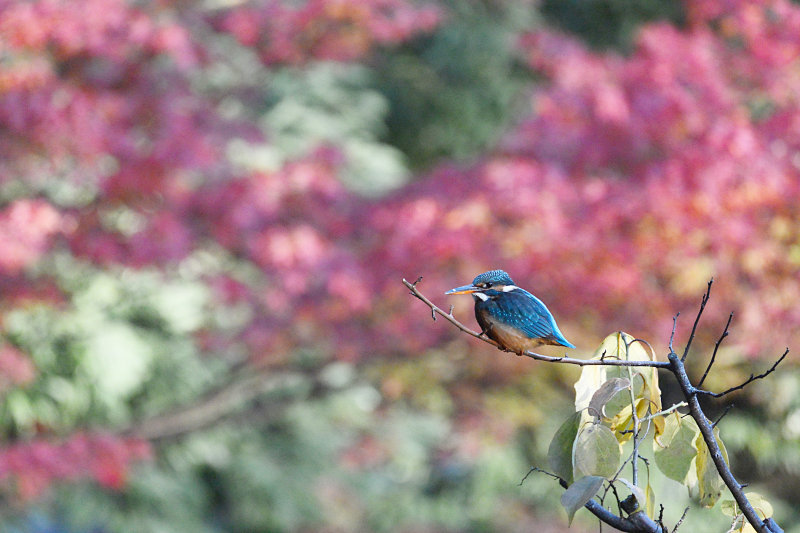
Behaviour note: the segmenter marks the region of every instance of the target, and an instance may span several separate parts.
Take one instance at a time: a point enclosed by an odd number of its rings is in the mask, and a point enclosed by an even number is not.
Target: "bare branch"
[[[669,414],[674,411],[682,407],[686,407],[688,404],[684,401],[682,401],[676,404],[675,404],[668,408],[658,412],[650,414],[641,421],[649,421],[659,416],[663,416]]]
[[[126,427],[119,430],[118,434],[154,441],[176,439],[191,433],[209,428],[230,419],[259,397],[306,381],[307,376],[298,374],[271,374],[266,371],[244,371],[189,403],[151,417],[134,421]],[[285,398],[275,399],[265,409],[271,412],[281,412],[289,402],[292,394]],[[318,378],[311,375],[312,389],[318,384]]]
[[[542,473],[551,477],[561,482],[562,478],[557,475],[543,469],[536,467],[531,467],[529,471],[520,481],[519,486],[522,486],[527,479],[533,472]]]
[[[674,338],[676,330],[677,320],[677,319],[680,315],[679,311],[673,318],[673,325],[672,329],[668,346],[668,348],[670,352],[674,352],[673,345]]]
[[[695,393],[718,398],[724,396],[732,392],[740,390],[751,383],[759,379],[763,379],[776,370],[778,366],[785,358],[789,352],[789,348],[787,347],[783,354],[779,358],[768,370],[758,375],[751,374],[748,379],[739,385],[730,388],[724,391],[716,393],[700,389],[695,389]]]
[[[684,363],[673,351],[672,352],[667,356],[672,366],[671,370],[676,378],[684,396],[688,400],[690,414],[696,423],[708,448],[709,454],[721,477],[748,521],[757,531],[764,531],[765,527],[747,498],[742,489],[742,485],[736,480],[724,458],[716,438],[713,432],[713,426],[702,410],[698,398],[699,391],[690,382]]]
[[[556,357],[540,354],[530,351],[526,351],[521,354],[533,359],[546,362],[570,364],[581,366],[630,366],[665,368],[669,368],[669,363],[664,361],[627,361],[615,359],[594,359],[588,360],[565,357]],[[416,286],[422,278],[420,277],[412,284],[405,279],[401,281],[410,290],[412,295],[427,305],[431,310],[432,314],[438,314],[462,331],[502,350],[507,351],[496,342],[482,334],[471,329],[459,321],[450,313],[446,312],[437,306],[421,293]]]
[[[705,307],[710,298],[711,287],[713,282],[713,277],[708,283],[706,292],[703,296],[701,302],[700,307],[693,325],[692,330],[683,354],[681,358],[681,362],[684,362],[687,356],[695,336],[696,330]]]
[[[731,312],[728,319],[725,327],[720,337],[715,344],[715,347],[707,367],[696,387],[701,388],[709,372],[715,361],[716,356],[719,348],[723,340],[727,337],[729,333],[729,328],[734,314],[735,313]]]

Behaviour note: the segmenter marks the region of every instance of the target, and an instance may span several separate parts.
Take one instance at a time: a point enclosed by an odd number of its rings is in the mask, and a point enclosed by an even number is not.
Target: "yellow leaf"
[[[716,467],[711,458],[710,452],[703,438],[702,434],[698,432],[694,442],[698,452],[695,459],[697,486],[697,496],[701,505],[708,508],[713,507],[720,496],[724,483],[718,472]],[[719,436],[719,432],[718,428],[714,428],[714,435],[719,445],[724,459],[727,464],[728,458],[726,450]]]
[[[652,420],[654,428],[654,441],[660,446],[662,445],[660,439],[664,432],[665,431],[666,421],[665,417],[662,414],[653,418]]]
[[[633,435],[634,426],[631,407],[630,404],[619,411],[617,415],[611,419],[610,426],[620,444],[623,444],[629,441]],[[636,400],[636,412],[640,420],[647,415],[649,403],[642,399]],[[642,432],[644,429],[643,425],[639,425]]]
[[[649,517],[654,518],[656,497],[654,492],[649,482],[646,488],[646,513]]]

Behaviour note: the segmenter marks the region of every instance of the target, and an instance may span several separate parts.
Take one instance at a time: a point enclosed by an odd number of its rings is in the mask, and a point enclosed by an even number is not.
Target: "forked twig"
[[[707,283],[707,289],[701,300],[701,304],[692,328],[691,333],[680,360],[684,363],[689,351],[695,337],[696,331],[701,317],[706,305],[710,298],[711,289],[713,282],[713,278]]]
[[[701,388],[709,372],[715,361],[718,350],[723,340],[727,337],[729,333],[729,328],[734,314],[735,313],[731,312],[728,319],[725,327],[719,339],[715,342],[715,347],[709,362],[701,378],[696,386],[699,388]]]
[[[746,386],[755,381],[766,377],[775,371],[780,363],[785,359],[789,352],[788,346],[783,353],[767,371],[757,375],[751,374],[748,379],[739,385],[730,388],[724,391],[715,393],[707,390],[697,389],[694,391],[698,394],[719,398],[735,391],[741,390]]]

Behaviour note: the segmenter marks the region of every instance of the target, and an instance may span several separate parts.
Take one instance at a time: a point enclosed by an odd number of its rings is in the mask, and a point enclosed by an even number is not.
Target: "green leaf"
[[[695,439],[699,433],[699,429],[693,419],[689,417],[682,417],[676,411],[666,417],[663,433],[658,441],[654,440],[654,458],[657,466],[668,478],[683,483],[698,452],[695,443]]]
[[[760,494],[756,492],[749,492],[745,494],[750,503],[762,518],[766,519],[773,516],[773,509],[771,504]]]
[[[571,484],[573,480],[572,452],[578,429],[581,417],[581,413],[573,413],[559,428],[551,441],[548,452],[548,464],[551,472]]]
[[[720,509],[723,514],[732,518],[733,518],[739,515],[739,511],[737,503],[733,500],[722,500]]]
[[[630,388],[631,384],[630,379],[615,377],[606,381],[593,395],[588,407],[590,413],[599,418],[605,416],[604,409],[605,405],[619,392],[624,390]]]
[[[561,503],[568,515],[568,519],[570,526],[576,511],[582,507],[593,498],[602,485],[605,478],[601,476],[585,476],[574,483],[562,494]]]
[[[576,478],[584,476],[601,476],[609,479],[615,474],[619,466],[621,450],[613,432],[608,428],[600,424],[591,423],[584,426],[578,433],[573,450],[573,462],[574,474]]]

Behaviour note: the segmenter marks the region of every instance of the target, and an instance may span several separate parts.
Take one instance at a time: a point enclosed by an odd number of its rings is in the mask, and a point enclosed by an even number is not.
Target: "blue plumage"
[[[558,345],[572,348],[576,347],[564,338],[552,315],[543,302],[527,291],[516,286],[507,273],[501,270],[494,270],[478,275],[471,284],[449,290],[446,294],[471,294],[475,300],[475,310],[476,318],[484,333],[505,348],[518,353],[533,349],[543,344]]]

